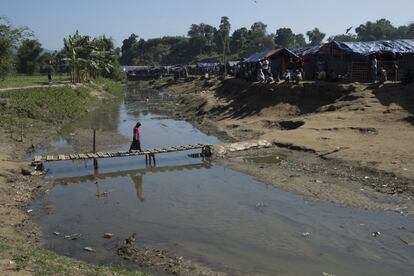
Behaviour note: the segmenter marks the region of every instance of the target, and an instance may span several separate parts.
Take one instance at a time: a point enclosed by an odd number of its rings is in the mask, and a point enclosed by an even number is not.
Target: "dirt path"
[[[42,85],[36,85],[20,87],[16,87],[0,88],[0,92],[5,92],[23,90],[29,90],[34,88],[38,88],[55,87],[61,87],[65,86],[70,85],[70,82],[58,82],[60,83],[55,83],[51,85],[46,85],[48,84]]]

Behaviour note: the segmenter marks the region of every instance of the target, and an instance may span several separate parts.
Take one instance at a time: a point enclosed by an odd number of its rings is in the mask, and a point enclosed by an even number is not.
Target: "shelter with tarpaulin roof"
[[[196,68],[197,74],[202,75],[206,73],[211,74],[216,74],[218,75],[220,71],[220,67],[225,66],[218,62],[199,62],[197,63],[196,64]]]
[[[319,62],[324,62],[324,69],[328,72],[335,72],[335,74],[346,76],[349,81],[355,81],[366,82],[372,80],[370,72],[371,68],[371,62],[375,57],[378,62],[378,68],[382,67],[386,70],[388,76],[392,76],[397,75],[398,78],[408,69],[414,70],[414,39],[403,39],[399,40],[385,40],[365,42],[341,42],[335,41],[327,43],[320,47],[316,54]]]
[[[257,72],[260,67],[260,63],[266,59],[270,61],[271,72],[275,79],[277,77],[281,78],[285,73],[289,69],[295,69],[296,64],[299,59],[299,57],[291,51],[285,48],[280,48],[278,49],[267,50],[262,52],[256,53],[247,58],[243,62],[243,70],[247,70],[251,75],[250,77],[254,79],[257,76]]]
[[[316,46],[310,46],[299,48],[291,49],[292,52],[299,57],[300,61],[302,64],[302,76],[304,80],[313,80],[317,74],[318,60],[317,54],[318,52],[321,47],[320,45]]]

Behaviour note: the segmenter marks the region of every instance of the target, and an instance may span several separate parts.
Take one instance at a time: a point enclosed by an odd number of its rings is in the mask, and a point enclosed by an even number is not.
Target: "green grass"
[[[67,257],[58,255],[48,251],[29,246],[15,245],[12,246],[0,240],[0,257],[3,259],[12,259],[15,263],[15,271],[19,271],[24,270],[32,272],[35,275],[71,275],[88,275],[92,276],[97,275],[108,275],[131,276],[145,276],[150,274],[139,272],[129,271],[123,268],[118,267],[98,266],[80,261]]]
[[[120,82],[117,82],[109,79],[103,78],[97,78],[92,81],[92,82],[97,85],[101,87],[104,90],[113,95],[121,95],[123,91],[123,88]]]
[[[23,87],[28,86],[47,85],[48,83],[48,79],[46,75],[44,76],[11,76],[7,78],[4,80],[0,80],[0,89],[3,88],[8,88]],[[52,75],[52,79],[54,83],[59,83],[63,82],[68,81],[70,80],[70,76]]]
[[[88,111],[97,107],[97,98],[93,97],[90,92],[94,90],[106,91],[107,93],[119,98],[122,94],[123,89],[121,83],[106,79],[98,79],[91,82],[75,86],[48,86],[13,90],[0,92],[0,126],[10,132],[13,137],[13,134],[29,133],[31,128],[45,128],[50,129],[52,125],[59,126],[79,118],[84,115]]]
[[[87,111],[87,106],[91,99],[88,88],[81,86],[74,88],[67,86],[63,87],[55,87],[33,88],[29,90],[17,90],[0,93],[0,116],[1,114],[0,126],[8,128],[21,124],[22,122],[26,125],[32,121],[39,121],[50,124],[58,124],[75,119]]]

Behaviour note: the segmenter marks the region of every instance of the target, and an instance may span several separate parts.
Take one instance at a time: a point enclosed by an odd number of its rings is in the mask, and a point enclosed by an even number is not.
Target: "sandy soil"
[[[274,144],[276,149],[250,153],[220,161],[226,165],[253,175],[264,181],[317,200],[331,201],[342,205],[374,209],[393,210],[407,214],[414,213],[412,201],[414,189],[414,144],[410,142],[414,134],[414,86],[404,86],[394,83],[389,83],[372,86],[357,83],[349,84],[305,82],[298,85],[249,83],[242,80],[229,79],[223,82],[217,80],[207,81],[195,81],[176,84],[166,88],[178,97],[180,105],[177,112],[179,116],[192,120],[205,129],[215,130],[222,138],[230,137],[229,140],[242,141],[252,139],[264,139]],[[287,159],[282,162],[268,162],[270,155],[278,155],[280,150]],[[240,162],[240,158],[256,158],[257,162]]]
[[[23,167],[27,166],[28,163],[11,161],[13,156],[17,155],[22,153],[22,147],[15,147],[16,141],[11,140],[8,134],[4,133],[4,130],[0,130],[0,239],[13,244],[17,243],[29,245],[39,242],[39,228],[30,220],[30,214],[26,207],[33,197],[38,192],[43,191],[47,188],[48,184],[37,178],[22,176],[20,172]],[[11,259],[0,259],[0,275],[31,275],[30,271],[15,271],[15,262]]]

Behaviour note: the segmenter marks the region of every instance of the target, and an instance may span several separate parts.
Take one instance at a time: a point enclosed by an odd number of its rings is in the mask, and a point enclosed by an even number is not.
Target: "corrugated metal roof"
[[[399,54],[409,54],[414,53],[414,39],[404,39],[400,40],[385,40],[365,42],[338,42],[334,41],[333,43],[340,49],[349,52],[361,55],[372,55],[370,54],[389,52]]]

